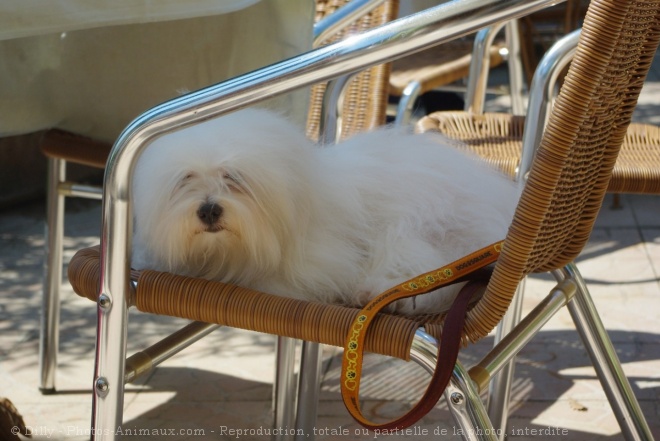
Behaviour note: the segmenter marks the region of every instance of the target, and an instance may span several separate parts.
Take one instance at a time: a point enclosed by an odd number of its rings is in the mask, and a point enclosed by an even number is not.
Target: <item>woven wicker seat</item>
[[[660,39],[660,1],[594,0],[589,7],[577,53],[555,105],[500,256],[483,297],[468,312],[462,337],[466,343],[478,340],[488,334],[502,319],[521,280],[529,273],[551,271],[559,281],[546,299],[515,328],[510,339],[505,339],[469,371],[472,380],[454,384],[467,397],[469,408],[478,410],[467,415],[462,400],[449,400],[450,411],[463,414],[462,424],[469,419],[474,429],[484,422],[477,390],[483,390],[493,375],[563,306],[567,306],[582,337],[624,433],[630,439],[653,439],[581,277],[572,263],[587,241],[608,186],[609,180],[642,86]],[[143,312],[170,315],[340,346],[357,311],[338,305],[327,305],[278,297],[235,286],[151,271],[130,274],[138,283],[124,298]],[[100,326],[97,359],[106,367],[118,362],[122,367],[124,359],[112,360],[107,335],[111,325],[109,316],[117,306],[104,292],[99,297],[99,249],[79,251],[70,264],[69,277],[77,293],[99,303]],[[419,325],[424,325],[431,335],[442,339],[443,315],[407,318],[383,314],[377,319],[366,344],[368,350],[407,359]],[[102,423],[113,424],[121,414],[116,402],[105,401],[108,391],[124,390],[119,386],[108,385],[106,377],[96,376],[96,398],[108,411],[119,412],[104,418]],[[127,378],[151,366],[151,348],[130,358],[126,370],[117,370]],[[458,364],[454,374],[460,380],[463,370]]]
[[[465,148],[474,152],[492,165],[500,169],[509,176],[514,177],[519,163],[525,117],[506,114],[490,113],[475,115],[465,112],[436,112],[423,118],[417,123],[416,131],[420,132],[437,131],[451,138],[462,141]]]

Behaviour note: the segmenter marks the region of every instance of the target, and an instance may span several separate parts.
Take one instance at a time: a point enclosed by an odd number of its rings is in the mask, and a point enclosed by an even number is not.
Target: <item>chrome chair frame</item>
[[[521,164],[517,171],[516,181],[522,183],[530,170],[534,155],[539,146],[551,107],[558,76],[569,63],[577,47],[580,31],[576,30],[559,40],[553,45],[539,62],[530,87],[528,108],[526,117],[531,121],[539,121],[540,123],[526,125],[523,135],[523,149],[521,159]],[[513,378],[515,361],[513,358],[490,383],[488,398],[488,412],[493,425],[498,433],[504,433],[508,417],[511,383]],[[511,305],[505,316],[498,326],[495,336],[496,346],[517,325],[521,317],[522,303],[524,291],[524,280],[519,287]],[[475,94],[470,103],[474,113],[483,113],[483,100],[484,92]]]
[[[129,371],[125,367],[127,328],[127,310],[131,289],[130,275],[131,223],[130,189],[134,165],[139,153],[154,139],[167,133],[251,104],[263,99],[394,59],[405,54],[448,41],[494,23],[519,17],[552,4],[552,0],[467,0],[441,5],[406,19],[398,20],[344,42],[335,43],[165,103],[145,113],[128,126],[116,142],[107,167],[104,189],[101,247],[101,286],[98,298],[98,320],[92,427],[94,439],[115,439],[115,428],[121,424],[124,382]],[[607,362],[604,377],[614,404],[624,406],[617,413],[624,432],[632,439],[652,439],[626,379],[609,366],[617,363],[608,339],[579,277],[567,270],[560,277],[560,282],[547,299],[503,340],[488,357],[471,369],[469,377],[459,364],[455,370],[451,386],[447,392],[451,410],[459,424],[483,428],[484,439],[497,439],[477,393],[490,377],[508,363],[519,349],[553,313],[575,296],[581,299],[572,306],[575,321],[582,334],[596,346],[592,351],[598,360]],[[437,356],[431,350],[418,357],[427,365]],[[429,340],[421,334],[418,340]]]
[[[506,23],[494,26],[490,29],[478,31],[475,41],[471,65],[467,81],[464,111],[475,113],[482,113],[484,105],[488,79],[489,65],[486,55],[489,48],[493,43],[495,37],[502,27],[504,27],[506,45],[508,52],[508,71],[512,114],[521,115],[525,113],[525,108],[523,100],[524,90],[523,70],[521,61],[520,48],[519,25],[517,20],[512,20]]]
[[[464,110],[479,113],[483,111],[484,99],[486,91],[490,66],[489,52],[495,38],[504,28],[506,47],[508,51],[506,58],[509,76],[509,88],[513,114],[519,115],[524,114],[524,106],[523,102],[524,88],[522,65],[520,57],[520,44],[517,20],[511,20],[505,23],[499,23],[480,30],[476,33],[474,41],[471,61],[465,91],[465,101]],[[404,89],[397,105],[396,114],[394,123],[401,126],[409,124],[415,101],[422,91],[422,84],[416,81],[412,81]]]
[[[39,359],[40,383],[39,389],[44,394],[50,394],[55,392],[55,382],[59,341],[60,301],[60,287],[62,280],[64,221],[65,197],[79,197],[102,200],[102,188],[89,185],[76,184],[67,180],[66,170],[67,162],[63,159],[48,157],[47,208],[47,223],[45,243],[46,264],[44,270],[44,284],[42,300],[40,331]]]

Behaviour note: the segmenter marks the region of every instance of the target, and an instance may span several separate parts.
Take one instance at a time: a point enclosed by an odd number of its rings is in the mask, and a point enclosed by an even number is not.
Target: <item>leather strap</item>
[[[392,430],[403,429],[415,423],[432,409],[442,395],[451,377],[458,355],[467,310],[471,299],[479,287],[484,286],[487,282],[483,269],[496,261],[500,254],[503,242],[497,242],[439,269],[426,273],[392,288],[376,297],[360,311],[349,331],[345,344],[342,365],[341,386],[342,398],[347,409],[356,420],[365,427],[374,430]],[[430,292],[439,288],[466,280],[475,279],[468,282],[460,291],[447,314],[443,328],[442,340],[439,344],[439,352],[435,371],[424,395],[412,409],[402,416],[385,423],[374,423],[365,418],[360,409],[359,400],[359,388],[362,365],[364,341],[368,327],[379,311],[389,304],[397,300]]]

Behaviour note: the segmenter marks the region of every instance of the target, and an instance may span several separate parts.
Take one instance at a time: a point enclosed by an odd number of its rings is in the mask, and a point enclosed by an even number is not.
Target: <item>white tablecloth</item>
[[[142,23],[209,16],[234,12],[257,3],[260,0],[56,0],[5,0],[0,3],[0,40],[116,25]]]
[[[311,47],[314,2],[307,0],[190,0],[7,0],[0,3],[0,137],[56,127],[111,142],[131,120],[150,107],[187,91],[192,91],[301,53]],[[271,105],[288,110],[302,118],[307,101],[299,95],[283,97]]]

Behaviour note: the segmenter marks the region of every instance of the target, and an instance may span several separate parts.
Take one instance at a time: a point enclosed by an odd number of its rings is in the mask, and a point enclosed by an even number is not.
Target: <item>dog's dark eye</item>
[[[195,176],[194,172],[190,172],[185,175],[180,179],[176,185],[175,190],[179,190],[185,187]]]
[[[242,181],[238,175],[231,173],[225,172],[223,175],[223,179],[228,186],[233,190],[242,191],[243,189],[242,185]]]

